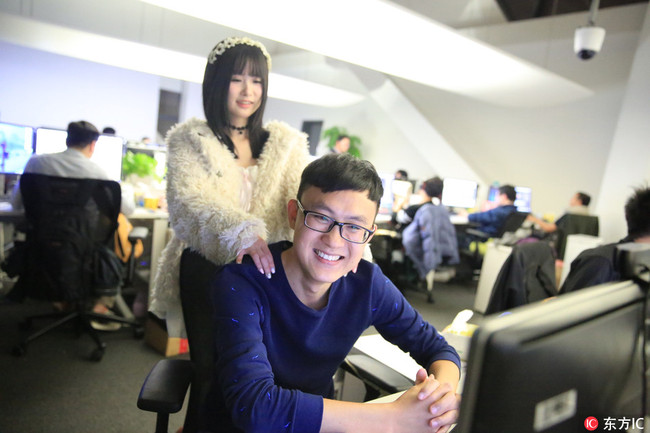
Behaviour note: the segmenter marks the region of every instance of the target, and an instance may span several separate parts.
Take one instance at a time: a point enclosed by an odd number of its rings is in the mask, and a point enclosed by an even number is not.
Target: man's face
[[[582,205],[582,202],[579,197],[578,194],[575,194],[571,197],[570,202],[570,206],[578,206]]]
[[[363,254],[365,244],[356,244],[346,240],[341,237],[339,226],[335,226],[330,232],[326,233],[317,232],[304,225],[305,214],[299,209],[296,201],[292,200],[288,205],[290,225],[294,230],[294,239],[292,269],[286,273],[296,276],[302,283],[311,287],[327,286],[356,268]],[[351,223],[370,230],[375,230],[374,219],[376,215],[377,205],[367,197],[367,191],[361,192],[347,190],[328,193],[323,193],[319,188],[311,187],[304,191],[300,200],[304,210],[316,212],[329,217],[341,223]]]
[[[344,137],[336,142],[336,149],[337,149],[339,153],[344,153],[348,151],[350,147],[350,139],[346,137]]]

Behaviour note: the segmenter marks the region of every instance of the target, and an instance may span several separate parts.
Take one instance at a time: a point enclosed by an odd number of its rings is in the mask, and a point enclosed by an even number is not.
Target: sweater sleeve
[[[207,128],[204,136],[199,129],[182,125],[179,130],[171,132],[168,141],[168,181],[167,196],[171,223],[177,237],[209,259],[217,263],[224,263],[233,259],[239,251],[258,236],[266,240],[266,226],[262,220],[254,217],[237,205],[239,190],[237,180],[225,178],[234,176],[232,172],[224,173],[214,166],[214,161],[202,150],[203,146],[220,145],[212,135],[212,142],[203,144],[202,140],[208,140]],[[223,188],[216,187],[218,183],[223,183]],[[230,156],[224,153],[224,158]]]
[[[428,369],[433,362],[440,360],[447,360],[455,363],[460,370],[460,358],[457,352],[433,326],[424,320],[421,316],[408,302],[401,293],[387,277],[380,273],[375,279],[382,278],[374,284],[378,289],[373,292],[373,303],[374,325],[380,334],[387,340],[401,348],[405,352],[410,353],[411,357],[421,366]]]
[[[275,385],[273,372],[268,357],[266,343],[263,339],[262,324],[265,319],[264,296],[255,276],[256,272],[253,268],[249,273],[240,272],[245,265],[237,265],[237,272],[231,272],[228,266],[224,267],[217,278],[212,291],[212,298],[215,311],[214,324],[216,343],[219,355],[217,363],[217,379],[233,424],[244,431],[252,433],[274,431],[292,433],[317,433],[320,429],[323,412],[323,397]]]
[[[483,224],[493,224],[498,221],[501,216],[501,211],[497,208],[486,211],[473,213],[468,215],[468,221]]]

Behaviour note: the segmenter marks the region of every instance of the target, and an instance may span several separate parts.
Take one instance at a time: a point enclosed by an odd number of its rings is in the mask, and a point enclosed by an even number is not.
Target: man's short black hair
[[[345,134],[341,134],[337,136],[336,142],[338,142],[346,138],[349,139],[351,138],[347,135]]]
[[[312,161],[303,171],[297,196],[299,200],[305,190],[312,186],[320,189],[325,193],[348,190],[361,192],[368,191],[368,198],[377,204],[378,210],[383,192],[383,188],[381,180],[374,167],[369,161],[363,160],[346,153],[341,154],[329,154]]]
[[[67,132],[66,145],[69,147],[85,147],[92,142],[97,140],[100,134],[97,128],[89,122],[81,120],[83,121],[70,122],[67,128]]]
[[[643,237],[650,236],[650,187],[649,187],[635,189],[634,193],[628,200],[625,206],[625,215],[628,231],[628,237],[635,239]]]
[[[436,176],[425,181],[422,186],[426,194],[430,197],[436,197],[440,199],[442,197],[443,187],[443,181],[440,177]]]
[[[583,206],[587,206],[590,204],[591,198],[589,195],[583,192],[577,192],[576,194],[578,198],[581,202]]]
[[[508,200],[514,202],[516,198],[516,193],[515,188],[511,185],[504,185],[499,188],[499,194],[504,194],[507,196]]]

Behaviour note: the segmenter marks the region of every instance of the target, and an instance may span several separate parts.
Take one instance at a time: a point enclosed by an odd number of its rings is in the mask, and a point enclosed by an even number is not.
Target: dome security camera
[[[587,26],[576,28],[574,39],[574,51],[578,57],[583,60],[588,60],[592,58],[601,50],[604,40],[606,32],[604,28],[591,25]]]

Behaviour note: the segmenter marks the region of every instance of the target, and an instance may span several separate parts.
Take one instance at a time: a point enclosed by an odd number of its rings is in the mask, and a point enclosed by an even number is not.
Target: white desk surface
[[[151,209],[139,206],[135,208],[135,212],[127,217],[130,219],[167,219],[169,216],[168,212],[158,209]]]
[[[387,341],[379,334],[368,335],[362,336],[355,342],[354,347],[369,356],[379,361],[408,378],[414,381],[417,371],[422,367],[412,359],[409,354],[404,352],[397,346]],[[447,333],[444,333],[445,338],[457,351],[461,359],[461,379],[457,387],[458,393],[462,391],[466,369],[466,362],[468,354],[469,342],[470,338]]]

